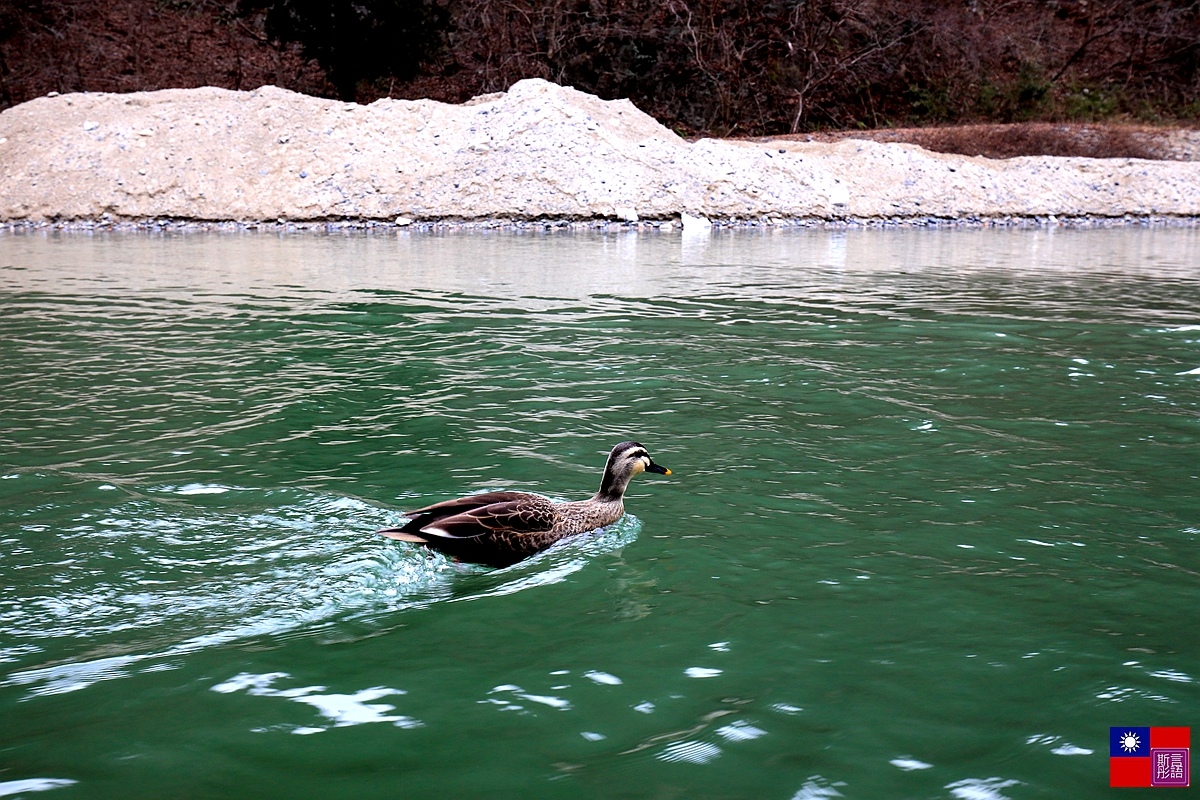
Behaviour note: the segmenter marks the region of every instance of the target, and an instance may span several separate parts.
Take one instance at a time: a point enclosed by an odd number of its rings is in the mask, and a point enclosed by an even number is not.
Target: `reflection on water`
[[[962,797],[1086,796],[1105,779],[1104,739],[1109,724],[1185,725],[1200,705],[1199,646],[1189,625],[1197,597],[1199,358],[1200,230],[1181,229],[706,232],[701,234],[69,235],[0,235],[0,548],[1,794],[61,789],[99,796],[161,796],[186,783],[200,796],[394,796],[533,796]],[[571,500],[593,493],[610,446],[629,437],[644,442],[675,474],[631,487],[624,520],[502,571],[462,565],[371,532],[400,520],[402,510],[474,491],[517,487]]]
[[[918,301],[952,307],[962,299],[940,290],[921,278],[964,279],[975,285],[1025,278],[1055,278],[1053,286],[1025,285],[1018,300],[1065,301],[1064,285],[1088,286],[1098,277],[1158,280],[1193,280],[1192,258],[1200,246],[1200,228],[1180,227],[1159,229],[909,230],[714,232],[687,238],[631,232],[607,235],[530,233],[321,235],[219,235],[191,234],[147,236],[6,233],[1,243],[5,260],[0,266],[0,289],[61,294],[110,292],[220,301],[287,299],[288,309],[306,298],[318,303],[358,297],[358,291],[448,295],[471,306],[474,298],[519,299],[532,308],[553,300],[620,297],[645,308],[648,299],[711,296],[750,299],[805,296],[815,301],[859,301],[874,291],[908,285],[923,292]]]

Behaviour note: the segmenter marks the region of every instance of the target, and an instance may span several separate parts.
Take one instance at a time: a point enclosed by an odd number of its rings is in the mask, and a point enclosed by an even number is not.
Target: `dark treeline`
[[[1126,119],[1193,122],[1200,118],[1200,0],[702,0],[505,0],[109,0],[0,0],[0,103],[10,105],[50,91],[115,91],[201,85],[253,88],[264,83],[365,102],[386,95],[459,101],[476,94],[502,90],[523,77],[542,77],[608,98],[624,97],[683,134],[751,135],[842,128],[990,121]]]

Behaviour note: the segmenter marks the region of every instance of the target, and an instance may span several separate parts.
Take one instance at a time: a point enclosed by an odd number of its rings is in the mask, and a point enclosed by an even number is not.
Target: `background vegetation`
[[[816,130],[975,122],[1127,120],[1194,123],[1200,119],[1200,0],[561,0],[106,0],[0,0],[0,108],[53,91],[119,91],[205,85],[247,89],[269,82],[299,91],[367,102],[382,96],[427,97],[451,101],[506,88],[520,78],[542,77],[608,98],[626,97],[682,134],[757,135]]]

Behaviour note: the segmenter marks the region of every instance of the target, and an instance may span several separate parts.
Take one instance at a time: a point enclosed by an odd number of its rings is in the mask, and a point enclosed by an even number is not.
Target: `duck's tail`
[[[411,522],[405,526],[381,529],[376,531],[375,533],[390,539],[416,543],[426,543],[429,541],[420,534],[408,529],[411,525]]]

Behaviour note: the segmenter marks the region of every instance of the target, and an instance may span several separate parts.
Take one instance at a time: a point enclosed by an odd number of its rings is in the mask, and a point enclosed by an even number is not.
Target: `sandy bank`
[[[855,140],[835,142],[683,140],[626,101],[609,101],[539,80],[526,80],[502,94],[482,96],[462,105],[384,99],[366,107],[307,96],[272,87],[244,93],[210,88],[130,94],[77,94],[40,98],[0,113],[0,221],[7,224],[179,220],[206,222],[353,221],[413,222],[503,220],[677,220],[683,214],[720,221],[953,220],[1049,217],[1200,217],[1200,162],[1034,157],[999,160],[933,153],[912,145]]]

